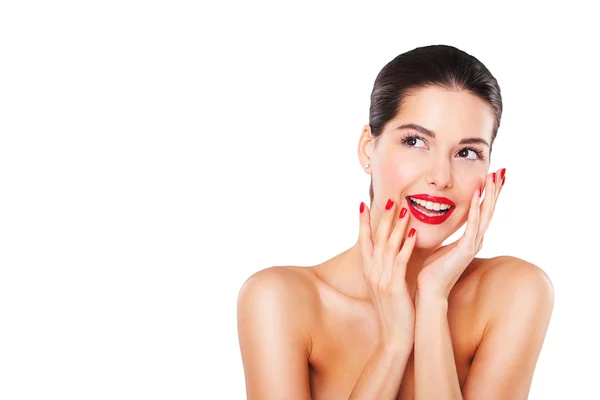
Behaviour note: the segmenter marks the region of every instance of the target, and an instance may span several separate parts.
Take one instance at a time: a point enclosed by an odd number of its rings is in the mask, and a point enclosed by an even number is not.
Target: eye
[[[410,147],[415,147],[419,148],[425,146],[417,146],[417,143],[420,142],[425,143],[423,139],[419,137],[414,135],[409,135],[411,136],[408,136],[402,140],[402,143]]]
[[[463,148],[465,149],[460,150],[458,154],[458,155],[462,157],[459,158],[463,158],[471,160],[477,160],[482,159],[482,152],[476,149],[472,148]],[[471,152],[471,156],[469,158],[469,152]]]

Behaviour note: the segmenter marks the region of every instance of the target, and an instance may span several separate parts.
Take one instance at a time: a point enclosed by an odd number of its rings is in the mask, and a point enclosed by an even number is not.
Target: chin
[[[433,250],[439,248],[447,237],[442,238],[442,237],[437,238],[430,235],[429,236],[425,235],[419,236],[417,232],[417,239],[415,245],[416,248],[427,250]]]

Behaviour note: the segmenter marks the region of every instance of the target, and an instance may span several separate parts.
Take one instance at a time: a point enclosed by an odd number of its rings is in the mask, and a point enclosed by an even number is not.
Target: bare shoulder
[[[270,267],[255,273],[244,282],[239,291],[237,305],[238,334],[246,381],[247,399],[278,399],[287,398],[310,399],[308,362],[312,349],[312,338],[310,332],[311,320],[314,316],[313,307],[315,301],[310,279],[300,268],[288,267]]]
[[[244,283],[240,289],[238,298],[242,299],[250,297],[258,297],[267,300],[292,300],[310,305],[315,303],[315,297],[316,291],[315,286],[306,268],[302,267],[284,266],[273,266],[259,271],[250,276]]]
[[[554,295],[554,289],[550,278],[542,268],[528,261],[512,256],[500,256],[485,260],[481,268],[478,286],[479,293],[490,303],[489,305],[497,310],[515,304],[516,299],[530,303],[549,301],[553,303]]]
[[[550,278],[544,270],[535,264],[519,258],[511,256],[499,256],[487,260],[481,278],[481,285],[496,286],[502,288],[510,287],[514,285],[525,284],[529,284],[539,286],[545,286],[549,289],[553,288]],[[506,284],[498,286],[499,283]]]
[[[481,269],[476,291],[478,299],[483,307],[483,327],[466,380],[462,388],[463,398],[500,398],[523,399],[527,398],[537,360],[541,350],[551,317],[554,297],[553,286],[547,274],[538,266],[530,262],[512,256],[501,256],[480,261]]]
[[[318,304],[315,286],[305,268],[289,266],[272,266],[256,272],[247,279],[240,288],[238,296],[238,315],[251,317],[254,319],[265,318],[276,315],[285,315],[294,316],[288,320],[293,325],[293,329],[300,334],[308,335],[308,326]]]

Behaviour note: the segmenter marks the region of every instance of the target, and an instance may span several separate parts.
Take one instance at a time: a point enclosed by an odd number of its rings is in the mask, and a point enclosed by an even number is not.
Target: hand
[[[482,247],[484,235],[490,223],[500,191],[504,183],[505,168],[487,176],[485,187],[485,199],[479,206],[480,189],[476,190],[471,199],[471,205],[468,216],[467,226],[463,235],[460,239],[439,249],[426,259],[423,267],[418,277],[418,289],[419,293],[428,292],[433,292],[447,299],[454,285]]]
[[[370,290],[374,305],[379,315],[380,339],[380,344],[395,346],[412,346],[414,338],[415,310],[413,300],[408,290],[405,277],[407,264],[415,244],[416,232],[412,229],[401,247],[410,215],[404,207],[399,214],[399,218],[394,218],[396,206],[392,201],[388,199],[388,209],[384,210],[375,236],[372,241],[370,222],[370,212],[364,203],[361,203],[359,242],[362,260],[362,271]]]

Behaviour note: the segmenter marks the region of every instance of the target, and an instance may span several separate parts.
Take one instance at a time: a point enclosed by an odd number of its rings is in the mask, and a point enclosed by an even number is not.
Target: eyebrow
[[[435,133],[428,129],[417,124],[409,123],[411,124],[404,124],[398,127],[397,130],[404,129],[413,129],[425,135],[435,139]],[[479,138],[474,137],[472,138],[464,138],[460,140],[459,144],[482,144],[490,147],[486,140]]]

